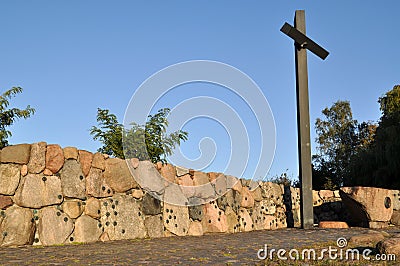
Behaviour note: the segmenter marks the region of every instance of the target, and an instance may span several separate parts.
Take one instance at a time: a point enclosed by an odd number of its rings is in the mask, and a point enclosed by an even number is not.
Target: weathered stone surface
[[[93,154],[87,151],[83,150],[79,150],[78,152],[79,156],[79,161],[81,165],[82,169],[82,171],[86,177],[88,175],[90,170],[93,158]]]
[[[93,168],[91,168],[89,173],[86,178],[86,193],[94,197],[101,198],[111,196],[113,195],[113,191],[109,185],[107,184],[102,171],[101,169]]]
[[[10,196],[6,196],[0,195],[0,209],[5,209],[13,204],[13,202]]]
[[[110,239],[107,232],[103,232],[100,237],[99,240],[103,242],[110,241]]]
[[[159,174],[157,170],[154,166],[150,161],[140,161],[139,166],[135,169],[129,164],[130,169],[132,172],[135,179],[140,185],[142,189],[148,192],[152,192],[160,196],[164,193],[165,185],[165,181],[163,177]]]
[[[234,233],[239,231],[239,224],[238,217],[235,212],[234,212],[230,206],[227,206],[226,211],[225,209],[225,214],[227,218],[227,228],[228,226],[227,232],[230,233]]]
[[[188,231],[188,235],[193,236],[202,236],[203,234],[203,230],[201,222],[197,221],[191,221],[189,227]]]
[[[174,234],[167,230],[165,230],[164,233],[164,235],[162,236],[167,237],[171,237],[176,236]]]
[[[374,221],[370,221],[369,223],[368,221],[368,227],[372,229],[378,229],[387,228],[389,226],[389,222]]]
[[[319,228],[349,228],[349,227],[346,222],[338,221],[321,221],[319,224]]]
[[[237,178],[233,176],[227,175],[226,178],[227,189],[232,189],[236,191],[241,192],[242,186],[241,181]]]
[[[202,224],[204,232],[225,232],[228,230],[227,219],[225,214],[223,210],[219,209],[217,203],[213,201],[204,205],[204,215],[202,220]]]
[[[189,169],[182,167],[178,166],[174,167],[176,168],[176,173],[177,177],[183,176],[184,175],[189,174]]]
[[[105,170],[105,159],[103,155],[100,153],[98,152],[93,155],[92,163],[92,167],[103,170]]]
[[[78,159],[78,152],[77,148],[73,147],[65,147],[63,150],[63,152],[65,160],[73,159],[76,160]]]
[[[395,225],[400,226],[400,211],[398,210],[394,210],[391,218],[390,222]]]
[[[186,235],[188,231],[190,222],[189,217],[188,207],[184,206],[178,206],[169,204],[165,202],[164,201],[163,216],[163,222],[164,226],[167,230],[175,235],[182,236]]]
[[[272,199],[265,199],[258,203],[258,207],[263,214],[268,215],[272,215],[277,212],[276,211],[277,206],[276,205]]]
[[[388,223],[393,213],[392,194],[391,190],[368,187],[344,187],[340,189],[340,195],[346,208],[351,213],[350,220],[351,224],[365,227],[370,226],[370,222],[379,222]]]
[[[240,180],[242,187],[248,187],[250,183],[248,179],[242,179],[244,178],[240,179]]]
[[[144,194],[142,190],[143,189],[133,189],[131,194],[133,198],[137,199],[141,199],[142,198]]]
[[[82,216],[78,218],[75,222],[75,227],[74,231],[73,236],[75,242],[83,242],[85,243],[98,241],[102,233],[102,229],[98,227],[98,221],[86,215],[82,215]]]
[[[280,206],[276,208],[276,211],[274,215],[276,218],[276,227],[279,228],[286,228],[287,226],[287,222],[286,211],[284,207],[285,206]]]
[[[204,205],[197,205],[195,206],[189,206],[189,216],[193,221],[197,220],[198,221],[202,221],[204,213]]]
[[[143,196],[142,203],[142,207],[144,214],[149,215],[156,215],[161,213],[161,203],[159,199],[154,197],[148,193],[147,193]]]
[[[194,195],[190,201],[190,205],[196,205],[200,203],[204,204],[212,200],[215,200],[218,196],[216,193],[214,188],[211,183],[207,183],[202,185],[196,186],[194,186]]]
[[[21,176],[26,176],[28,173],[28,169],[27,165],[22,165],[21,170],[20,169]]]
[[[195,171],[193,177],[193,181],[195,186],[198,186],[203,185],[209,183],[209,178],[207,174],[203,172]]]
[[[176,171],[174,166],[170,164],[163,164],[160,170],[160,174],[169,182],[174,183],[175,181]]]
[[[0,164],[0,194],[9,195],[13,195],[19,184],[21,175],[20,174],[20,166],[16,164]]]
[[[49,176],[53,175],[52,171],[48,169],[46,169],[43,171],[43,175]]]
[[[313,190],[312,192],[313,196],[313,207],[321,206],[324,202],[323,201],[319,195],[318,191]]]
[[[35,230],[35,225],[32,221],[33,215],[31,210],[23,208],[17,206],[13,206],[4,211],[4,218],[0,216],[0,246],[12,246],[25,245],[32,244]]]
[[[125,192],[130,189],[138,187],[138,185],[130,172],[126,162],[124,160],[117,158],[111,158],[106,160],[106,164],[104,174],[105,179],[107,183],[114,191],[119,192]]]
[[[165,188],[165,191],[163,201],[170,204],[174,205],[183,206],[187,206],[189,203],[188,199],[186,198],[181,189],[180,186],[179,186],[175,184],[170,184],[169,186]]]
[[[102,199],[101,210],[101,225],[108,234],[110,240],[144,238],[146,235],[146,229],[144,223],[144,217],[145,217],[140,209],[140,203],[129,195],[116,194],[112,198]]]
[[[229,190],[227,193],[217,199],[217,203],[220,209],[225,210],[228,206],[232,208],[233,211],[237,211],[240,207],[241,197],[242,197],[240,193],[234,190]]]
[[[43,245],[49,245],[60,244],[64,243],[71,234],[74,228],[74,225],[71,219],[64,213],[58,210],[54,207],[47,207],[40,210],[38,228],[39,239]]]
[[[163,163],[162,162],[158,162],[154,164],[155,168],[159,171],[161,170]]]
[[[254,200],[255,201],[259,201],[263,200],[261,188],[260,186],[257,186],[255,189],[250,191],[251,194]]]
[[[43,245],[40,240],[39,237],[38,230],[35,230],[34,237],[33,236],[33,241],[32,245],[35,246],[43,246]],[[37,210],[36,213],[35,212],[33,218],[34,220],[40,218],[37,215]],[[36,228],[36,224],[35,222],[35,226]]]
[[[77,200],[66,200],[68,201],[64,201],[62,205],[63,212],[67,214],[70,218],[75,219],[81,215],[84,209],[81,201]]]
[[[205,173],[197,171],[193,171],[193,187],[183,187],[184,194],[189,196],[193,195],[189,200],[189,205],[194,205],[203,204],[208,202],[217,198],[218,194],[215,191],[215,183],[210,183],[208,175]],[[221,188],[218,189],[222,191],[224,188],[223,184],[220,184]],[[187,177],[186,175],[182,177]]]
[[[400,254],[400,234],[397,234],[391,238],[385,239],[379,242],[376,246],[376,247],[379,251],[379,253],[384,254],[393,254],[397,256],[399,256]]]
[[[265,199],[263,200],[255,203],[251,216],[254,224],[254,229],[257,230],[270,229],[274,229],[275,226],[276,228],[276,220],[273,214],[275,214],[276,210],[276,206],[274,202],[270,199]]]
[[[334,192],[330,190],[320,190],[319,193],[320,198],[325,202],[329,200],[330,199],[334,198]]]
[[[400,210],[400,190],[392,190],[393,200],[393,209],[396,210]]]
[[[300,189],[298,188],[288,187],[284,187],[284,203],[288,211],[287,215],[287,219],[288,227],[300,227],[300,216],[299,212],[300,208]],[[316,212],[314,207],[314,214]]]
[[[368,233],[378,233],[382,234],[385,238],[390,237],[391,237],[391,234],[385,231],[381,230],[377,231],[378,230],[368,230]]]
[[[211,182],[215,181],[220,174],[215,172],[211,172],[207,173],[207,174],[209,178],[209,182]]]
[[[45,159],[46,157],[46,168],[52,171],[53,174],[57,173],[62,167],[64,163],[64,156],[63,151],[59,145],[55,144],[50,144],[52,145],[47,145],[46,154]]]
[[[53,205],[61,203],[63,199],[62,195],[61,180],[56,176],[46,176],[35,174],[29,174],[21,179],[21,183],[16,192],[14,198],[14,202],[18,205],[22,207],[33,208],[40,208],[44,206]]]
[[[137,158],[131,158],[130,160],[130,164],[135,170],[139,165],[139,159]]]
[[[265,230],[263,229],[272,230],[277,229],[277,220],[275,216],[271,215],[265,215],[260,219],[254,220],[254,226],[255,230]]]
[[[19,145],[14,145],[8,146],[3,148],[1,152],[1,163],[5,163],[28,164],[30,155],[31,145],[29,144],[17,144]]]
[[[278,184],[270,182],[264,182],[261,186],[261,190],[263,198],[268,199],[272,199],[277,206],[283,205],[283,192],[282,187]]]
[[[254,191],[257,187],[260,187],[260,182],[262,181],[258,181],[256,180],[250,179],[249,181],[248,179],[248,184],[247,188],[248,187],[250,191]]]
[[[293,218],[293,224],[290,225],[292,226],[289,226],[289,221],[288,223],[288,227],[292,227],[299,228],[301,227],[301,217],[300,206],[299,206],[294,209],[291,210],[292,220]],[[313,222],[316,223],[318,223],[318,221]]]
[[[40,143],[35,143],[31,145],[30,156],[29,163],[27,164],[28,172],[31,173],[37,174],[41,172],[45,169],[46,165],[46,149],[47,143],[45,142],[38,142]]]
[[[247,209],[244,208],[240,208],[238,212],[239,230],[241,232],[243,232],[252,231],[254,226],[251,217],[248,212]]]
[[[177,178],[177,184],[181,186],[180,187],[185,197],[188,198],[192,197],[195,195],[195,191],[194,184],[193,180],[189,174],[185,174]]]
[[[145,225],[147,233],[147,235],[151,238],[156,238],[163,237],[164,235],[164,231],[163,229],[164,227],[161,215],[157,215],[153,216],[147,216],[145,219]]]
[[[176,183],[182,187],[193,187],[194,185],[194,183],[191,175],[187,174],[181,176],[176,178]]]
[[[222,174],[218,174],[215,179],[211,181],[211,185],[213,186],[215,191],[217,195],[221,196],[225,194],[228,190],[227,187],[226,176]]]
[[[61,171],[61,180],[63,195],[67,197],[74,198],[84,199],[86,195],[86,181],[80,165],[76,160],[70,159],[65,161],[64,165]]]
[[[265,229],[267,229],[274,230],[280,228],[278,227],[277,218],[275,216],[269,215],[264,218],[267,218],[263,221],[265,225]]]
[[[289,189],[291,196],[291,203],[292,209],[300,208],[300,188],[296,188],[290,187],[290,191]]]
[[[85,215],[87,215],[97,219],[98,218],[100,218],[100,212],[101,214],[100,208],[101,210],[100,200],[96,199],[97,198],[90,197],[86,202],[86,204],[84,209]]]
[[[349,244],[352,245],[358,245],[367,246],[376,245],[377,243],[385,238],[381,233],[377,232],[367,232],[369,233],[365,233],[352,236],[348,241]]]
[[[241,192],[242,196],[242,200],[241,201],[240,206],[246,208],[252,208],[254,205],[254,199],[248,188],[249,187],[243,187]]]
[[[340,194],[339,190],[334,190],[333,193],[334,191],[334,196],[335,198],[339,198],[340,200]]]

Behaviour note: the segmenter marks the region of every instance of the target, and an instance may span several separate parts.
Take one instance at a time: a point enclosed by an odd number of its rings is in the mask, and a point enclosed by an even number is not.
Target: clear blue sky
[[[311,123],[321,114],[321,110],[339,99],[350,100],[354,117],[360,121],[379,119],[380,115],[377,98],[400,82],[400,54],[399,1],[151,1],[26,1],[12,0],[0,2],[0,92],[15,86],[24,87],[24,92],[12,101],[13,105],[23,107],[29,104],[38,111],[32,118],[19,122],[12,127],[13,134],[10,143],[29,143],[42,141],[94,151],[101,145],[90,138],[89,129],[95,124],[97,107],[107,108],[122,120],[128,103],[136,88],[153,73],[172,64],[188,60],[201,59],[220,61],[231,65],[245,72],[260,86],[272,109],[276,126],[276,154],[269,176],[277,175],[287,169],[290,176],[297,177],[297,136],[295,98],[294,54],[292,41],[278,30],[286,21],[292,24],[295,9],[306,9],[307,34],[331,52],[325,62],[308,52]],[[188,157],[198,157],[198,140],[211,134],[216,144],[220,144],[218,160],[206,170],[220,171],[229,150],[224,148],[227,142],[226,133],[213,121],[193,121],[184,128],[189,131],[190,140],[182,146]],[[192,87],[205,94],[215,92],[210,85],[188,85],[187,92]],[[222,93],[214,95],[242,110],[239,102]],[[166,99],[162,102],[164,106],[173,108],[174,101]],[[183,96],[179,94],[169,98],[175,100]],[[312,139],[316,138],[313,126]]]

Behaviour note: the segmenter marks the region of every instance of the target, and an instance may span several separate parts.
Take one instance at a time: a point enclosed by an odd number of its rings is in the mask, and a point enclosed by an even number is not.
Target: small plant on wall
[[[169,108],[160,109],[156,114],[148,116],[148,119],[144,126],[133,123],[131,129],[124,129],[123,125],[118,122],[117,117],[106,109],[97,108],[97,118],[98,126],[93,126],[90,131],[94,140],[99,140],[103,145],[97,151],[116,157],[125,159],[125,157],[132,158],[137,158],[141,160],[150,160],[154,163],[159,161],[165,163],[166,157],[172,154],[174,148],[180,145],[182,141],[186,141],[189,133],[181,130],[173,132],[168,135],[166,133],[168,125],[167,117],[170,111]]]
[[[29,104],[25,109],[13,108],[9,108],[10,104],[9,100],[13,97],[20,93],[24,90],[20,87],[13,87],[0,95],[0,149],[8,145],[8,138],[12,136],[12,132],[6,129],[6,128],[14,124],[15,121],[19,118],[24,118],[24,119],[28,118],[35,113],[35,109],[30,107]]]

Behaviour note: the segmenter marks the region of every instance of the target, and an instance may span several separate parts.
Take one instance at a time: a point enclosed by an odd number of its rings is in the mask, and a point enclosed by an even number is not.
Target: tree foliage
[[[281,175],[277,175],[269,179],[268,181],[274,183],[281,185],[285,186],[283,187],[287,187],[291,186],[294,187],[299,188],[301,184],[300,183],[298,179],[296,180],[294,180],[290,179],[287,173],[288,169],[287,168],[285,173],[284,171]]]
[[[116,116],[109,113],[109,110],[105,110],[98,108],[97,116],[97,120],[99,127],[93,126],[90,132],[93,136],[94,140],[98,140],[104,144],[98,151],[119,158],[137,158],[141,160],[150,160],[155,163],[159,161],[166,162],[166,156],[173,154],[173,149],[183,141],[187,140],[188,133],[184,131],[179,130],[166,135],[168,124],[167,116],[171,110],[167,108],[161,109],[154,115],[149,115],[145,125],[140,125],[136,123],[132,123],[130,129],[125,129],[117,120]]]
[[[349,176],[349,166],[353,157],[359,150],[364,149],[370,145],[373,139],[376,126],[370,122],[364,122],[360,124],[353,118],[351,108],[349,102],[339,100],[333,104],[330,108],[325,108],[322,112],[325,119],[317,118],[315,125],[317,136],[316,140],[317,144],[317,154],[313,156],[313,186],[317,189],[335,189],[343,184]]]
[[[117,117],[109,112],[109,110],[103,109],[98,108],[97,113],[97,120],[99,127],[93,126],[90,131],[90,133],[93,137],[94,140],[98,140],[104,145],[97,150],[100,152],[112,156],[120,158],[124,158],[122,138],[123,126],[118,122]]]
[[[29,104],[25,109],[13,108],[9,108],[10,104],[9,100],[13,97],[20,93],[24,90],[20,87],[14,87],[4,92],[0,97],[0,149],[8,145],[8,138],[12,136],[12,132],[6,129],[6,128],[12,125],[16,120],[20,118],[24,118],[24,119],[28,118],[35,113],[35,109],[30,107]]]
[[[357,185],[372,186],[388,188],[400,189],[400,128],[400,85],[396,85],[378,100],[382,114],[376,132],[375,137],[371,144],[356,155],[352,161],[350,168],[351,179],[348,185]]]

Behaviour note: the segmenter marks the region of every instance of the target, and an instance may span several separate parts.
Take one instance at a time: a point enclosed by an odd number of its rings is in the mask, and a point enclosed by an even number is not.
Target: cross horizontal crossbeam
[[[282,32],[294,40],[296,44],[300,46],[300,48],[304,48],[309,50],[313,53],[319,57],[324,60],[329,54],[329,52],[327,51],[319,45],[305,35],[289,24],[285,23],[280,30]]]

